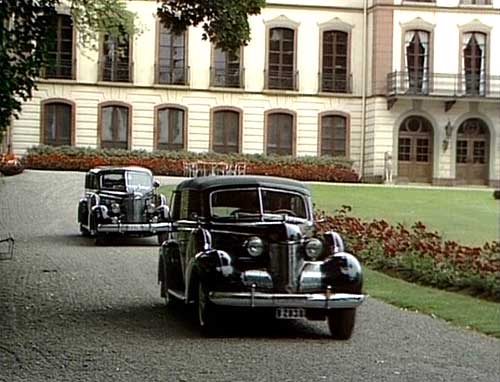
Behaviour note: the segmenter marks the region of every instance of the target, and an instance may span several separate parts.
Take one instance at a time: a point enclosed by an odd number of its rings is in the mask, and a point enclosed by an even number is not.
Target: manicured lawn
[[[480,332],[500,338],[500,304],[481,300],[476,298],[460,294],[443,291],[406,282],[369,269],[365,269],[365,292],[371,296],[397,306],[435,316],[450,322],[460,327],[471,328]]]
[[[487,241],[500,240],[499,227],[499,202],[493,199],[492,190],[465,190],[423,188],[425,189],[392,187],[382,187],[309,184],[313,194],[313,200],[317,208],[331,214],[343,205],[348,205],[352,207],[352,215],[368,220],[375,219],[384,219],[393,224],[402,223],[409,227],[415,222],[420,220],[432,230],[438,231],[445,239],[454,240],[467,245],[482,245]],[[169,196],[174,186],[164,186],[160,190]]]
[[[485,241],[499,240],[499,202],[493,199],[493,190],[471,190],[437,189],[427,188],[423,189],[391,187],[383,187],[330,185],[310,184],[313,195],[313,199],[318,209],[323,210],[328,214],[344,205],[352,206],[352,215],[368,220],[375,219],[384,219],[394,224],[402,223],[408,226],[419,220],[432,230],[436,230],[446,239],[454,240],[463,244],[474,245],[482,245]]]

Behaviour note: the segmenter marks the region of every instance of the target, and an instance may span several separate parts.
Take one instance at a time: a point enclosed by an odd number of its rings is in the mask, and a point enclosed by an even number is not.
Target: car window
[[[261,214],[260,209],[259,198],[257,189],[252,189],[250,190],[227,190],[214,192],[211,197],[211,216],[214,218],[224,219],[225,218],[235,219],[246,218],[259,218]]]
[[[307,218],[306,206],[304,197],[298,194],[287,192],[283,192],[272,190],[262,190],[262,197],[263,209],[265,214],[285,214],[301,218]]]
[[[125,191],[126,189],[125,178],[123,173],[106,173],[101,176],[101,188],[111,190]]]
[[[182,192],[180,211],[180,219],[195,220],[201,215],[200,208],[200,196],[199,192],[191,190],[187,190]]]
[[[174,192],[171,201],[171,207],[170,207],[172,219],[174,220],[178,220],[180,219],[181,199],[181,193],[179,192]]]

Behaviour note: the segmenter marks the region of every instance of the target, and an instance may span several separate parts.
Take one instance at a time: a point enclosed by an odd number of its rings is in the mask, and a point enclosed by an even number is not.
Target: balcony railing
[[[182,67],[174,67],[163,65],[155,65],[156,79],[156,83],[160,84],[181,85],[189,85],[190,66]]]
[[[133,82],[132,76],[133,70],[133,63],[123,63],[115,62],[113,63],[105,61],[99,61],[99,67],[101,68],[99,81],[118,82]]]
[[[352,75],[334,75],[331,73],[319,73],[319,80],[320,92],[335,93],[352,93]]]
[[[460,3],[460,4],[465,5],[490,5],[492,4],[491,0],[461,0]]]
[[[49,61],[43,69],[42,73],[42,77],[46,79],[73,79],[73,70],[76,66],[76,60],[66,59],[60,59],[54,62]]]
[[[469,74],[455,74],[435,73],[423,74],[407,72],[398,72],[396,71],[388,74],[387,79],[387,96],[391,97],[400,96],[422,96],[456,98],[460,97],[471,98],[481,97],[490,98],[500,98],[500,76],[493,76],[481,75],[473,73]]]
[[[210,69],[210,85],[213,87],[241,88],[244,88],[244,68],[233,70],[226,68],[221,69],[212,67]]]
[[[265,89],[288,90],[298,90],[298,86],[299,72],[297,71],[288,72],[278,71],[270,71],[264,70],[265,84]]]

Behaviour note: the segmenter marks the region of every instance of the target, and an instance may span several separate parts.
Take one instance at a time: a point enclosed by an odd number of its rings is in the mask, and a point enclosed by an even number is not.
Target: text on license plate
[[[305,318],[305,310],[302,308],[287,308],[281,307],[276,309],[276,318],[279,319],[301,319]]]

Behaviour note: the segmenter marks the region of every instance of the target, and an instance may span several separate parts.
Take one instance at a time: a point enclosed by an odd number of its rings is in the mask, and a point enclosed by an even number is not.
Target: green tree
[[[265,6],[265,0],[201,0],[197,1],[185,0],[162,0],[162,4],[158,9],[158,14],[163,23],[175,32],[180,32],[185,30],[191,25],[196,26],[201,24],[204,31],[203,35],[203,39],[208,40],[225,51],[236,52],[242,45],[246,45],[250,39],[250,29],[248,21],[248,16],[260,13],[261,8]]]

